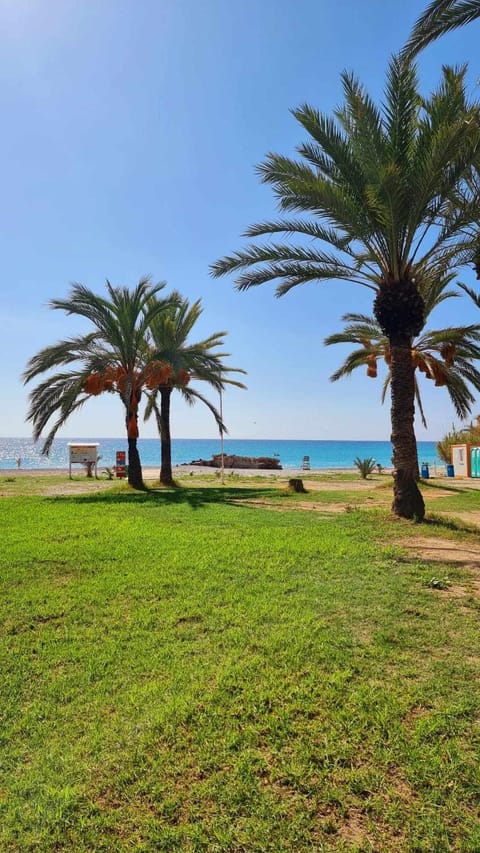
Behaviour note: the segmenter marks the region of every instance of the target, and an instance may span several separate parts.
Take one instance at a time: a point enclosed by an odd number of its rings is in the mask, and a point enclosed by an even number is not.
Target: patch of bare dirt
[[[340,513],[345,511],[345,505],[341,503],[328,504],[324,503],[317,505],[304,501],[296,501],[293,503],[288,503],[281,504],[275,501],[270,501],[266,499],[259,498],[250,500],[239,499],[232,502],[240,505],[244,505],[252,507],[259,507],[281,512],[299,510],[315,511],[329,513]]]
[[[451,516],[457,519],[480,528],[480,510],[456,511],[457,510],[447,513]]]
[[[460,600],[471,598],[480,599],[480,578],[478,574],[480,567],[480,549],[476,546],[471,546],[463,542],[426,537],[416,537],[401,543],[404,548],[416,556],[434,563],[437,562],[444,565],[449,563],[472,571],[471,577],[465,584],[459,583],[450,583],[446,589],[442,591],[447,597]],[[469,609],[465,607],[465,612]]]
[[[240,505],[244,505],[252,507],[260,507],[281,512],[288,512],[297,510],[306,511],[314,511],[319,513],[332,514],[339,514],[362,508],[383,507],[386,505],[382,502],[371,500],[363,507],[359,504],[355,506],[348,502],[342,502],[314,504],[306,501],[298,501],[281,504],[277,502],[266,499],[258,498],[249,500],[239,499],[232,502]]]
[[[476,569],[480,569],[480,548],[476,545],[470,545],[469,543],[432,537],[425,537],[417,536],[400,543],[405,549],[416,554],[423,559],[434,562],[445,563],[450,563],[468,568]]]
[[[42,495],[47,496],[68,496],[76,494],[94,493],[106,490],[107,488],[111,488],[113,481],[97,481],[93,483],[91,481],[84,483],[78,482],[59,483],[42,489]]]
[[[356,809],[350,809],[348,814],[339,827],[339,834],[348,844],[359,846],[367,842],[372,845],[373,839],[369,834],[367,830],[367,821],[365,815],[360,811]]]
[[[315,481],[305,480],[304,483],[308,491],[360,491],[358,492],[369,491],[378,488],[379,483],[371,480],[362,480],[360,477],[358,480],[344,481]]]
[[[419,719],[428,718],[431,714],[431,709],[421,705],[416,705],[411,708],[405,715],[403,721],[408,725],[413,724]]]
[[[443,489],[439,487],[429,489],[426,493],[425,491],[423,495],[429,499],[446,498],[450,497],[451,499],[453,493],[451,489]]]

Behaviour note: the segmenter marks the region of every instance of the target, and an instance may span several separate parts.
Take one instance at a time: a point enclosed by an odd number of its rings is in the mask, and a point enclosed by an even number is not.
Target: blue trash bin
[[[446,467],[447,477],[454,477],[454,465],[452,464],[447,464]]]
[[[421,468],[421,477],[425,479],[429,479],[429,467],[428,463],[422,463]]]

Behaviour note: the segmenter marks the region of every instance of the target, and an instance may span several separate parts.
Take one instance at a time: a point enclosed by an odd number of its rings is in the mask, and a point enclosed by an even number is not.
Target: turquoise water
[[[391,467],[392,450],[390,442],[374,441],[336,441],[225,439],[224,445],[225,453],[249,456],[277,456],[283,468],[299,468],[304,455],[310,456],[311,467],[320,469],[337,468],[350,468],[354,466],[354,459],[372,457],[383,466]],[[68,442],[76,439],[55,439],[49,458],[41,456],[39,448],[30,439],[0,438],[0,469],[17,468],[16,461],[20,457],[22,469],[68,468]],[[220,439],[173,439],[172,444],[172,465],[187,464],[199,458],[208,459],[213,455],[220,452]],[[127,450],[126,439],[82,438],[78,442],[99,442],[100,466],[114,466],[116,450]],[[139,439],[138,443],[142,464],[147,467],[160,467],[160,445],[158,439]],[[419,462],[438,463],[435,442],[418,442]]]

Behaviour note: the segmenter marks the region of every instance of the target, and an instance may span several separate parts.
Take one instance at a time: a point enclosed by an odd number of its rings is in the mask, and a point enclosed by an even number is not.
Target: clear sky
[[[0,89],[2,188],[0,255],[2,264],[0,349],[4,365],[0,436],[28,436],[32,432],[25,421],[28,391],[19,380],[28,359],[42,347],[80,330],[71,319],[46,307],[49,298],[65,296],[71,282],[78,281],[101,293],[106,277],[114,284],[133,285],[146,273],[193,300],[201,297],[205,311],[197,329],[199,337],[224,328],[231,364],[247,370],[248,391],[229,390],[224,399],[225,418],[231,438],[389,439],[389,409],[380,405],[381,381],[367,379],[364,372],[334,384],[327,379],[346,354],[344,347],[323,347],[323,337],[341,328],[340,317],[345,311],[370,311],[371,292],[346,283],[308,284],[277,300],[270,285],[244,293],[235,292],[231,279],[211,280],[209,263],[241,246],[244,227],[276,213],[270,188],[260,185],[253,169],[270,149],[288,155],[305,136],[289,110],[306,101],[323,111],[331,111],[341,102],[340,71],[354,70],[377,100],[381,95],[388,57],[402,45],[425,3],[407,0],[113,0],[0,0]],[[477,48],[480,24],[474,24],[427,48],[418,65],[426,93],[437,83],[442,63],[469,62],[472,90],[480,74]],[[59,436],[123,436],[123,414],[119,403],[109,396],[91,399]],[[435,440],[449,428],[455,416],[446,392],[423,381],[428,431],[417,422],[417,438]],[[211,415],[199,405],[191,409],[173,399],[172,430],[176,437],[212,437],[217,433]],[[435,316],[435,325],[480,321],[471,302],[464,298],[448,302]],[[143,437],[156,436],[154,423],[140,426]],[[473,284],[473,273],[466,271],[462,280]]]

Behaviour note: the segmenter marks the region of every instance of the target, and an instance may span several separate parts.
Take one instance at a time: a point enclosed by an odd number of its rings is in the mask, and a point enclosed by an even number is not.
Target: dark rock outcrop
[[[251,469],[274,470],[283,470],[279,459],[268,457],[252,457],[240,456],[233,454],[224,454],[223,464],[225,469]],[[218,468],[222,468],[222,459],[221,454],[214,454],[210,460],[204,460],[202,459],[194,460],[189,464],[197,466],[204,466]]]

